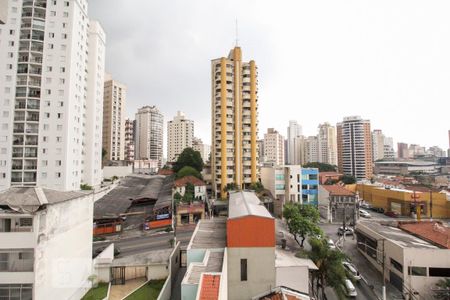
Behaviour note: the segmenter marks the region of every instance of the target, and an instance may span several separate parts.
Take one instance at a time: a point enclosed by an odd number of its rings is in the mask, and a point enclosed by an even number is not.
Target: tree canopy
[[[303,248],[304,241],[308,235],[320,235],[322,232],[318,225],[320,218],[319,212],[317,208],[311,205],[305,205],[297,203],[290,203],[292,202],[284,204],[283,215],[286,220],[289,232],[292,234],[296,242]],[[297,236],[301,236],[301,241],[298,240]]]
[[[177,172],[176,177],[177,178],[183,178],[183,177],[191,175],[196,177],[200,179],[202,179],[202,177],[199,171],[198,171],[192,167],[188,166],[186,166]]]
[[[341,181],[345,184],[353,184],[357,182],[355,181],[357,181],[355,177],[351,175],[344,175],[341,177]]]
[[[313,287],[315,286],[317,290],[316,294],[317,294],[320,287],[323,295],[325,286],[330,286],[337,290],[339,290],[346,277],[346,273],[342,263],[345,257],[345,255],[341,252],[330,248],[325,239],[310,238],[309,242],[311,246],[311,250],[309,253],[309,257],[316,265],[318,269],[313,279]]]
[[[200,172],[202,171],[204,165],[200,152],[196,151],[189,147],[185,148],[179,156],[177,160],[174,164],[173,169],[176,172],[178,172],[185,167],[188,166],[193,168]]]
[[[319,170],[319,172],[336,172],[337,170],[336,166],[330,164],[317,162],[309,162],[311,163],[304,164],[303,167],[306,168],[318,168]]]
[[[447,300],[450,299],[450,278],[446,278],[439,280],[435,285],[434,289],[433,287],[434,298],[437,299]]]

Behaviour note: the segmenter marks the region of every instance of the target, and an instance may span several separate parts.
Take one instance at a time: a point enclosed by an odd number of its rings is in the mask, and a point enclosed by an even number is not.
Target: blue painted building
[[[303,204],[309,204],[313,205],[318,206],[318,197],[319,177],[319,170],[316,168],[301,168],[301,186],[302,200]]]

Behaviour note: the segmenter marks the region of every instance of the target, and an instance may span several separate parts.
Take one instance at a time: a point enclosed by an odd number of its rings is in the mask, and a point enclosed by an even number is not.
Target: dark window
[[[391,258],[390,260],[391,266],[392,266],[400,272],[403,273],[403,268],[402,264],[401,264],[395,260]]]
[[[242,259],[240,260],[241,270],[241,281],[247,281],[247,259]]]
[[[409,275],[418,276],[427,276],[426,271],[426,267],[421,267],[411,266],[413,267],[408,267],[408,273]]]
[[[429,271],[429,276],[434,277],[450,277],[450,268],[431,268],[430,266]]]

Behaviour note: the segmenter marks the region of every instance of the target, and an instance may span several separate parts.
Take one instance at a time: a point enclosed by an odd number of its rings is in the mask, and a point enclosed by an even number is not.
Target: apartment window
[[[403,273],[403,268],[402,264],[401,264],[392,258],[390,258],[390,260],[391,266],[392,266],[397,270],[402,273]]]
[[[427,274],[426,267],[421,267],[411,266],[413,267],[408,267],[408,275],[417,276],[427,276]]]
[[[61,176],[61,172],[56,172],[55,176],[57,177],[55,178],[60,178]]]
[[[46,160],[42,160],[42,164],[43,166],[47,166],[48,165],[48,161]]]
[[[32,225],[32,218],[20,218],[20,226],[23,227],[31,227]]]
[[[64,73],[65,71],[65,67],[61,67],[60,70],[61,73]]]
[[[55,34],[53,33],[49,33],[49,37],[52,38],[54,38]]]
[[[44,124],[43,127],[44,130],[49,130],[49,124]]]
[[[47,72],[51,72],[52,70],[52,66],[47,66],[46,68]]]
[[[429,276],[432,277],[450,277],[450,268],[436,268],[430,267],[429,270]]]
[[[69,13],[68,12],[64,12],[63,15],[64,17],[68,17],[69,15]]]
[[[54,47],[54,45],[50,43],[48,45],[48,49],[53,49]]]
[[[56,141],[58,142],[62,142],[62,137],[58,136],[60,137],[56,137]]]
[[[43,115],[45,115],[45,118],[50,118],[50,113],[47,112]]]
[[[57,131],[61,131],[62,129],[62,125],[57,125]]]
[[[51,11],[50,14],[52,16],[56,16],[56,11]]]
[[[55,165],[57,166],[61,166],[62,165],[62,161],[60,160],[56,160]]]
[[[57,118],[60,119],[62,118],[62,113],[57,113]]]
[[[47,172],[42,172],[41,175],[42,178],[47,178]]]
[[[241,281],[247,281],[247,259],[241,259],[240,262],[241,279]]]

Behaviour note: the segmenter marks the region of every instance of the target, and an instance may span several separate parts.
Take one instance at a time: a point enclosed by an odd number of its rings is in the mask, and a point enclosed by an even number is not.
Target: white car
[[[347,297],[356,297],[357,295],[356,289],[352,282],[348,279],[345,279],[344,283],[344,287],[345,293]]]
[[[362,217],[367,218],[371,218],[371,217],[370,213],[365,210],[361,209],[359,209],[359,215]]]
[[[361,276],[354,265],[348,262],[343,262],[343,265],[345,269],[353,278],[354,279],[358,281],[361,280]]]
[[[328,239],[327,242],[328,245],[330,249],[335,250],[336,248],[336,247],[332,239]]]

